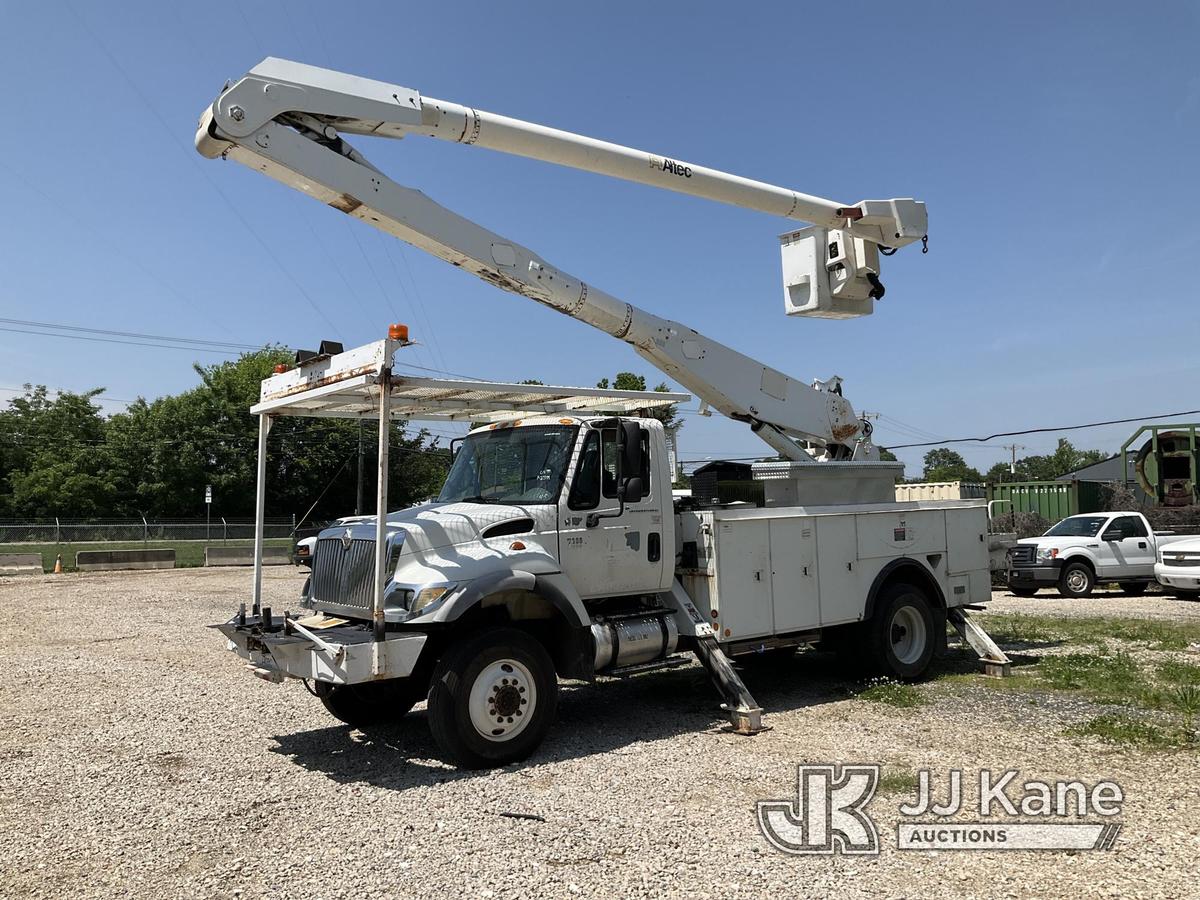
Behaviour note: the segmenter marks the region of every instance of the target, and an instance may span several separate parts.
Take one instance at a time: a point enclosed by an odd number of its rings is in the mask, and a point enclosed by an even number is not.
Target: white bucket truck
[[[780,458],[754,467],[766,490],[764,508],[675,510],[670,459],[661,423],[645,411],[685,396],[417,378],[394,374],[391,358],[408,340],[399,326],[385,340],[349,351],[324,353],[264,381],[260,404],[258,521],[265,507],[266,435],[274,418],[288,414],[378,419],[381,474],[386,472],[389,421],[394,417],[489,422],[461,442],[438,501],[404,511],[346,521],[318,535],[302,617],[275,614],[261,604],[261,564],[256,565],[252,607],[217,627],[261,678],[305,678],[335,716],[355,726],[400,715],[425,698],[432,734],[448,756],[466,766],[489,766],[524,758],[540,744],[554,718],[558,678],[584,680],[675,664],[694,652],[717,685],[734,728],[751,734],[761,728],[761,712],[729,661],[743,654],[815,643],[844,649],[898,679],[921,676],[953,623],[991,667],[1008,662],[962,610],[990,598],[986,511],[981,501],[894,502],[899,464],[879,461],[868,423],[842,395],[841,379],[800,382],[677,322],[662,319],[555,268],[533,252],[388,179],[340,135],[421,135],[501,150],[816,223],[782,237],[786,310],[793,314],[844,317],[868,314],[882,293],[878,257],[926,236],[925,205],[907,198],[845,205],[675,160],[437,100],[407,88],[270,58],[225,90],[202,116],[195,143],[203,156],[233,159],[512,292],[526,296],[613,335],[721,413],[747,424]],[[377,509],[388,510],[386,477],[379,477]]]

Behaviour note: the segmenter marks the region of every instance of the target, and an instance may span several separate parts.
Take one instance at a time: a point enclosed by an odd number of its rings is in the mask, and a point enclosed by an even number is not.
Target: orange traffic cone
[[[63,571],[61,554],[57,554],[56,560],[53,571],[54,574],[62,574]]]

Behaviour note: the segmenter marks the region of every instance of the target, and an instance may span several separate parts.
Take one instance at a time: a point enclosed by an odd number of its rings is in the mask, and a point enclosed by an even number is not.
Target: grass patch
[[[1101,702],[1120,703],[1141,697],[1149,687],[1141,668],[1127,651],[1119,651],[1111,656],[1097,653],[1073,653],[1043,658],[1038,665],[1037,677],[1049,687],[1059,690],[1078,690]]]
[[[919,690],[914,685],[883,679],[875,679],[857,694],[858,698],[871,702],[899,708],[914,708],[923,704],[924,700]]]
[[[1164,682],[1174,685],[1189,685],[1200,686],[1200,666],[1176,660],[1169,660],[1158,665],[1157,670],[1158,677]]]
[[[0,554],[17,553],[41,553],[45,573],[53,571],[56,558],[61,553],[64,571],[75,571],[76,552],[88,550],[176,549],[176,568],[203,566],[205,546],[240,547],[253,547],[253,540],[232,540],[225,542],[216,539],[209,541],[128,541],[31,544],[33,543],[0,544]],[[293,542],[290,538],[265,539],[265,546],[291,547]]]
[[[1108,744],[1145,747],[1153,749],[1177,749],[1192,743],[1190,733],[1184,729],[1164,727],[1127,716],[1115,715],[1105,715],[1093,719],[1081,725],[1068,729],[1068,734],[1095,737]]]
[[[1055,641],[1103,646],[1107,641],[1114,640],[1145,643],[1152,649],[1169,650],[1185,649],[1189,644],[1200,642],[1200,623],[1126,618],[1085,617],[1075,618],[1014,614],[1010,615],[979,615],[976,620],[1000,643],[1030,643]]]
[[[1051,620],[1032,615],[1020,614],[1002,616],[978,617],[982,621],[986,621],[985,629],[998,643],[1017,644],[1030,644],[1047,642],[1054,640],[1054,634],[1049,627]]]
[[[910,770],[896,770],[881,774],[877,788],[877,793],[890,795],[901,794],[914,794],[918,786],[918,775]]]

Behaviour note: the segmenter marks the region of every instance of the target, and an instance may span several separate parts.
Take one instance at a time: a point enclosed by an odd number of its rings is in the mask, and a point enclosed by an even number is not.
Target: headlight
[[[1036,557],[1038,561],[1047,562],[1054,559],[1058,556],[1059,550],[1056,548],[1039,548],[1037,551]]]
[[[453,583],[425,587],[418,591],[412,603],[411,610],[414,614],[440,600],[457,586]]]

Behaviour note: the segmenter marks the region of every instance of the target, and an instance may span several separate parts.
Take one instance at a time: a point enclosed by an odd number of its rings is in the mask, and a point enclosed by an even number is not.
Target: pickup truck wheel
[[[361,728],[398,720],[406,714],[418,702],[425,698],[424,684],[417,679],[389,679],[389,680],[349,685],[332,685],[325,682],[315,682],[313,691],[330,714],[352,727]]]
[[[1138,596],[1146,593],[1149,586],[1147,582],[1121,582],[1117,584],[1122,593],[1129,596]]]
[[[918,678],[926,669],[934,653],[934,619],[929,599],[921,589],[909,584],[894,584],[884,589],[878,599],[876,611],[867,628],[867,645],[870,658],[876,669],[890,676],[902,679]]]
[[[511,628],[489,628],[466,636],[443,655],[435,669],[429,696],[429,724],[436,743],[453,762],[469,768],[494,767],[525,759],[542,743],[555,714],[558,685],[553,662],[544,647],[527,633]]]
[[[1035,596],[1038,590],[1037,588],[1009,588],[1009,592],[1013,595],[1020,598],[1029,598]]]
[[[1059,579],[1059,591],[1064,597],[1077,598],[1089,596],[1092,592],[1095,584],[1095,577],[1093,572],[1086,564],[1079,562],[1071,562],[1064,566]]]
[[[1200,601],[1200,591],[1189,591],[1176,589],[1173,592],[1175,598],[1179,600]]]

